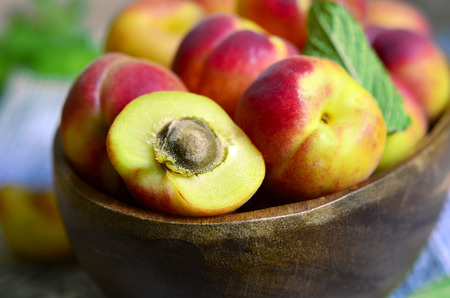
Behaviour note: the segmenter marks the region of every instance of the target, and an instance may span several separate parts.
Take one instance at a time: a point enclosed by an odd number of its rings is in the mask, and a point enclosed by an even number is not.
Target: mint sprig
[[[401,96],[398,92],[383,64],[371,47],[362,28],[344,7],[334,2],[322,0],[313,2],[308,15],[308,23],[309,37],[302,54],[318,57],[327,58],[336,62],[345,68],[352,77],[369,92],[370,92],[377,101],[383,114],[388,133],[405,130],[410,125],[411,121],[405,112],[403,106],[403,100]]]

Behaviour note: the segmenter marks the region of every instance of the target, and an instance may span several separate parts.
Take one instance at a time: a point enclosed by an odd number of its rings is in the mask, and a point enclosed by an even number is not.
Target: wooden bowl
[[[450,109],[445,114],[422,143],[416,154],[390,170],[375,176],[349,189],[313,200],[259,210],[206,218],[188,218],[169,216],[144,210],[124,204],[95,190],[78,177],[67,162],[57,136],[54,145],[54,173],[58,202],[70,240],[81,265],[108,296],[115,297],[300,297],[380,297],[388,294],[403,280],[424,246],[437,220],[446,198],[450,183]]]

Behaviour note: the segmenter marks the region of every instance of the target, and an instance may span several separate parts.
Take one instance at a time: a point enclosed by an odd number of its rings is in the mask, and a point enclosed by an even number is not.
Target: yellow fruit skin
[[[22,258],[35,261],[46,262],[60,261],[72,257],[72,250],[60,215],[55,196],[51,191],[39,192],[35,192],[22,187],[12,186],[4,186],[0,191],[0,223],[6,240],[13,253]]]
[[[131,4],[120,12],[110,25],[106,40],[105,47],[105,52],[121,52],[131,56],[145,58],[158,63],[167,67],[171,65],[174,54],[184,34],[202,18],[205,13],[201,5],[195,2],[183,0],[142,0]]]
[[[367,20],[367,25],[380,27],[388,29],[404,29],[416,32],[420,34],[431,36],[432,35],[431,26],[428,19],[425,14],[412,3],[407,1],[400,0],[377,0],[375,1],[368,1]]]
[[[225,12],[223,13],[236,13],[236,4],[237,0],[193,0],[198,3],[203,7],[205,8],[205,10],[208,14]]]
[[[389,72],[400,80],[411,90],[421,103],[431,123],[435,122],[443,112],[450,102],[450,72],[446,55],[438,43],[432,38],[412,31],[401,29],[382,30],[373,40],[372,45]]]
[[[397,78],[393,77],[393,80],[403,98],[405,111],[411,120],[411,125],[406,130],[388,135],[384,151],[376,170],[378,172],[388,169],[411,155],[416,149],[418,144],[427,133],[429,124],[428,125],[429,120],[426,115],[426,113],[419,101],[409,89]]]

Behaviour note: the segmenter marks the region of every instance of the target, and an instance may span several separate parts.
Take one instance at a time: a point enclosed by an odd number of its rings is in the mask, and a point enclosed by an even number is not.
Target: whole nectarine
[[[73,84],[64,104],[61,118],[60,133],[63,147],[68,159],[74,168],[88,183],[110,195],[122,197],[128,193],[120,177],[112,167],[106,153],[106,136],[110,125],[116,116],[123,108],[127,104],[138,96],[155,91],[168,90],[186,91],[185,87],[181,80],[167,68],[149,61],[130,57],[123,54],[106,54],[95,61],[84,70]]]
[[[386,126],[380,109],[375,99],[350,76],[340,65],[328,59],[305,56],[294,56],[276,63],[265,70],[250,86],[244,94],[238,106],[235,121],[246,133],[263,155],[266,165],[266,179],[263,186],[278,199],[289,202],[309,199],[341,190],[363,180],[375,170],[383,152],[386,136]]]
[[[446,56],[437,43],[430,37],[412,31],[401,29],[394,29],[390,30],[385,30],[377,34],[372,43],[373,47],[388,70],[405,84],[417,97],[426,111],[427,115],[431,121],[435,121],[442,112],[450,99],[450,73]]]
[[[122,9],[112,21],[108,29],[105,45],[105,52],[121,52],[128,55],[141,58],[145,58],[156,62],[168,67],[172,64],[173,58],[182,38],[205,14],[204,10],[198,3],[187,0],[143,0],[134,2]]]
[[[266,34],[255,24],[231,14],[216,14],[206,18],[196,25],[184,38],[177,52],[173,67],[174,72],[184,81],[190,91],[206,96],[214,100],[233,117],[238,102],[243,92],[258,75],[268,66],[284,58],[298,53],[297,49],[290,43],[278,37]]]

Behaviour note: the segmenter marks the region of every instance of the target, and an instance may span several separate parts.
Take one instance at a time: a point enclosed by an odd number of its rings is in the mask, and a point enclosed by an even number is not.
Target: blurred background
[[[52,191],[51,147],[54,134],[58,126],[61,108],[72,82],[85,66],[101,54],[108,26],[118,11],[134,1],[116,0],[72,0],[68,1],[52,0],[0,0],[0,189],[10,187],[8,191],[0,190],[0,219],[5,208],[1,201],[13,198],[33,201],[33,195],[47,193]],[[61,260],[49,262],[36,262],[17,257],[5,241],[4,232],[0,229],[0,296],[9,298],[36,297],[102,297],[102,293],[78,266],[76,261],[69,251]],[[450,274],[450,241],[447,235],[450,228],[450,207],[448,202],[442,216],[427,246],[404,283],[393,293],[391,297],[406,297],[420,287]],[[450,0],[409,0],[416,4],[432,22],[435,38],[448,55],[450,51]]]

